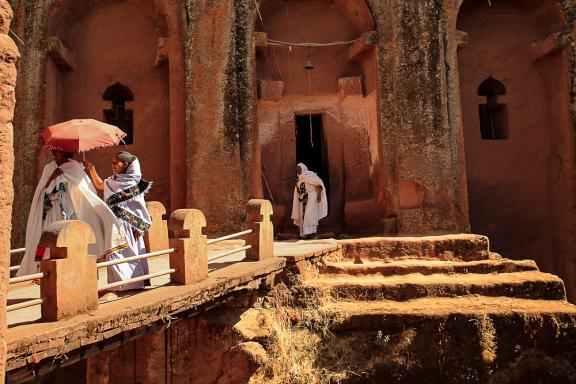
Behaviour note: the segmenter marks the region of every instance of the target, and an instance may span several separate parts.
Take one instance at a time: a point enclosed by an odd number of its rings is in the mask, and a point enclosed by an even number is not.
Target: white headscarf
[[[300,167],[302,171],[298,177],[297,185],[299,185],[303,182],[316,186],[322,186],[325,190],[323,181],[320,178],[315,172],[309,170],[307,166],[306,165],[302,163],[298,163],[296,167]]]
[[[127,167],[124,173],[120,173],[106,179],[106,184],[109,189],[114,193],[125,190],[131,187],[138,185],[142,178],[141,168],[139,161],[136,157]]]
[[[301,162],[296,165],[301,168],[302,171],[298,177],[293,199],[293,209],[292,218],[294,219],[299,217],[299,213],[296,209],[298,201],[298,187],[303,183],[305,183],[314,186],[322,186],[321,201],[318,205],[314,220],[319,220],[327,216],[328,212],[328,204],[326,192],[326,189],[322,180],[315,172],[309,170],[307,166]],[[308,204],[313,204],[317,202],[309,200]]]

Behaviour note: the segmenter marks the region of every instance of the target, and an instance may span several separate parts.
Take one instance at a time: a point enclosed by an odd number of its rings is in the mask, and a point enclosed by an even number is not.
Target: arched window
[[[479,116],[480,120],[481,136],[483,140],[500,140],[508,138],[508,121],[507,104],[498,104],[498,96],[502,95],[506,95],[506,88],[501,82],[491,77],[482,82],[478,89],[478,96],[486,96],[486,103],[479,105]]]
[[[130,89],[118,83],[117,83],[107,88],[103,95],[103,100],[112,102],[111,109],[104,110],[104,119],[106,123],[117,126],[128,135],[124,139],[125,144],[132,144],[134,139],[133,132],[133,110],[127,110],[125,105],[127,101],[133,101],[134,99],[133,95]]]

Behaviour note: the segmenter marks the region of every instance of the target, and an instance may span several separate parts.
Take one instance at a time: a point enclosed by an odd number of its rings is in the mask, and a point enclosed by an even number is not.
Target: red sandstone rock
[[[13,12],[11,7],[9,3],[6,1],[1,1],[0,4],[0,34],[8,34],[10,26],[11,21],[13,16]]]
[[[145,204],[152,218],[152,224],[147,232],[146,231],[145,238],[146,248],[148,252],[153,252],[169,249],[168,222],[162,218],[166,213],[166,209],[160,202],[150,201]]]
[[[223,356],[223,367],[228,367],[222,371],[225,373],[216,381],[216,384],[226,384],[247,383],[252,376],[261,366],[267,362],[268,357],[266,352],[262,345],[256,342],[245,342],[235,346]]]
[[[206,225],[206,220],[204,215],[201,211],[192,209],[181,209],[173,212],[171,216],[169,225],[174,237],[171,240],[171,246],[177,250],[170,254],[170,267],[177,270],[171,276],[172,281],[177,284],[188,285],[204,281],[208,276],[207,236],[202,233]]]
[[[81,221],[71,220],[68,221],[58,221],[51,224],[45,229],[40,239],[39,246],[50,248],[50,259],[42,260],[40,270],[48,275],[41,279],[40,288],[41,297],[46,300],[42,305],[42,319],[49,321],[57,321],[96,309],[98,304],[97,275],[96,259],[88,255],[88,245],[97,242],[93,231],[89,225]]]
[[[339,90],[341,97],[356,96],[363,96],[362,82],[362,78],[359,76],[352,76],[350,77],[343,77],[338,79]]]
[[[260,80],[258,84],[259,97],[264,100],[280,100],[284,93],[284,81]]]
[[[246,235],[246,244],[252,247],[246,250],[246,260],[255,261],[265,260],[273,257],[274,245],[274,228],[271,221],[272,211],[272,205],[268,200],[252,199],[247,203],[246,228],[252,230],[251,234]]]
[[[10,259],[9,255],[12,208],[12,201],[14,194],[12,183],[12,174],[14,167],[13,144],[13,130],[12,123],[15,100],[14,89],[16,82],[16,61],[19,57],[19,53],[15,44],[7,34],[12,18],[12,9],[6,0],[0,0],[0,126],[0,217],[2,221],[0,227],[0,274],[0,383],[4,383],[4,372],[6,357],[6,297],[8,289],[8,284]]]
[[[399,203],[401,208],[409,209],[412,208],[420,208],[424,200],[425,194],[425,190],[422,185],[416,182],[412,181],[400,181],[398,189],[399,195]]]

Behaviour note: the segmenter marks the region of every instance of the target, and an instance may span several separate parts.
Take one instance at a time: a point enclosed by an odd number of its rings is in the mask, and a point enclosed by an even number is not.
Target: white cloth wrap
[[[291,218],[293,219],[294,224],[300,228],[300,235],[303,236],[316,233],[319,220],[327,216],[328,212],[328,207],[326,189],[323,182],[317,174],[311,171],[303,163],[298,164],[302,171],[298,178],[294,191],[293,200],[293,206]],[[305,212],[304,211],[303,203],[299,201],[299,195],[298,188],[303,183],[305,183],[308,199]],[[322,186],[322,191],[321,200],[318,204],[317,197],[317,186]]]
[[[71,218],[83,221],[90,225],[94,232],[96,239],[96,243],[89,246],[88,250],[90,255],[103,256],[110,249],[126,243],[125,237],[115,216],[103,201],[97,196],[96,191],[91,181],[85,172],[82,164],[74,160],[70,160],[59,166],[53,161],[45,166],[40,180],[34,195],[27,223],[25,246],[26,250],[22,262],[16,276],[21,276],[36,273],[38,269],[38,264],[35,260],[36,251],[44,228],[51,223],[62,218],[61,213],[56,211],[56,207],[51,208],[43,223],[43,202],[46,191],[50,192],[62,182],[66,185],[65,209],[68,213],[73,214]],[[57,167],[62,170],[62,174],[56,178],[45,188],[46,183]],[[45,252],[44,258],[48,257],[49,252]],[[68,207],[71,202],[72,208]]]
[[[128,167],[125,173],[120,174],[107,178],[104,183],[104,198],[105,200],[114,194],[132,187],[138,184],[142,178],[139,161],[136,158]],[[145,275],[149,273],[148,263],[146,259],[119,264],[108,267],[108,283],[126,280]],[[126,237],[129,247],[109,254],[107,259],[111,261],[147,253],[143,235],[136,239],[133,232],[137,229],[130,224],[122,220],[119,220]],[[151,218],[145,204],[144,192],[131,199],[118,204],[119,207],[139,217],[147,223],[151,223]],[[141,289],[145,287],[145,282],[141,281],[114,288],[114,290],[122,290]]]

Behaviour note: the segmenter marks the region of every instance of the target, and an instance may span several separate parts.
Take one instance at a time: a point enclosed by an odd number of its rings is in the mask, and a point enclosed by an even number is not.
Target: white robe
[[[300,235],[303,236],[316,233],[319,220],[327,216],[328,212],[328,207],[326,189],[322,180],[315,173],[311,171],[303,164],[299,162],[298,166],[302,169],[302,173],[298,176],[298,180],[295,187],[293,198],[293,206],[291,218],[293,219],[294,224],[300,228]],[[305,186],[308,196],[307,204],[304,211],[304,203],[299,201],[299,188],[303,182]],[[317,190],[318,185],[322,187],[321,201],[318,204],[317,197],[318,197]]]
[[[139,162],[136,158],[129,166],[124,174],[119,174],[116,178],[112,177],[107,178],[104,183],[104,199],[106,200],[111,196],[138,184],[141,179],[141,174]],[[136,261],[118,264],[108,267],[108,282],[110,283],[127,280],[133,278],[149,274],[149,269],[147,259],[142,259]],[[109,261],[145,254],[146,252],[143,232],[137,240],[134,235],[135,227],[120,218],[119,219],[128,243],[128,247],[111,253],[106,256]],[[118,207],[131,213],[137,216],[149,225],[151,222],[151,218],[146,208],[144,197],[147,190],[129,200],[118,203]],[[145,288],[145,281],[141,281],[128,284],[112,289],[117,291],[139,289]]]
[[[73,160],[69,161],[59,166],[54,161],[47,164],[44,168],[41,178],[34,195],[27,223],[25,246],[26,250],[22,262],[16,276],[22,276],[38,272],[38,264],[35,259],[36,251],[44,228],[54,221],[63,219],[60,207],[61,202],[68,219],[82,220],[91,226],[95,234],[97,243],[88,247],[89,254],[100,256],[104,255],[109,249],[125,244],[126,240],[122,234],[119,223],[114,214],[98,196],[92,183],[86,174],[81,163]],[[61,182],[67,187],[64,196],[49,196],[52,200],[52,206],[47,213],[46,220],[42,220],[44,199],[47,191],[51,193]],[[45,188],[46,183],[56,168],[60,168],[63,172]],[[47,251],[44,258],[49,256]]]

